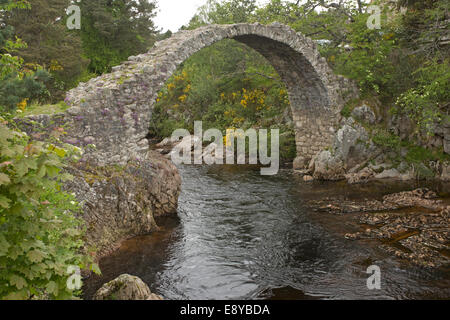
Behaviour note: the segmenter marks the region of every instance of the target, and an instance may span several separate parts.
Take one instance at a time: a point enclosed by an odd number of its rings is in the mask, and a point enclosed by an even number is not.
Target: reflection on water
[[[351,186],[344,183],[321,183],[307,184],[289,171],[283,171],[275,177],[259,176],[259,170],[232,166],[210,167],[197,167],[189,166],[180,168],[183,180],[179,209],[179,219],[169,219],[161,223],[163,227],[160,232],[127,241],[119,251],[101,261],[102,277],[93,276],[86,281],[85,294],[88,298],[104,283],[123,273],[127,273],[141,277],[150,287],[152,291],[169,299],[359,299],[450,298],[450,282],[448,274],[432,274],[400,265],[398,261],[379,251],[373,241],[355,242],[345,240],[342,235],[357,229],[348,216],[339,216],[314,212],[307,207],[307,201],[327,197],[338,199],[373,198],[391,192],[415,188],[411,185],[393,185],[388,188],[385,183]],[[371,291],[366,288],[366,268],[372,264],[380,265],[382,272],[382,290]]]

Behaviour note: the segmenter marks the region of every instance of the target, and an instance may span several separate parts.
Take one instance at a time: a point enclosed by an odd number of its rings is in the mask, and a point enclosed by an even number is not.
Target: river
[[[180,170],[183,182],[179,205],[178,216],[160,221],[161,231],[126,241],[118,251],[100,261],[103,276],[92,276],[85,280],[84,291],[85,298],[90,298],[102,284],[124,273],[138,276],[148,284],[151,290],[167,299],[427,299],[450,299],[450,275],[446,272],[430,272],[404,264],[380,250],[375,240],[351,241],[345,239],[343,234],[356,231],[362,228],[355,223],[351,214],[341,215],[312,211],[308,201],[322,198],[347,199],[374,199],[391,192],[410,190],[417,186],[407,183],[373,183],[362,185],[349,185],[344,182],[322,182],[306,183],[290,170],[281,170],[277,176],[261,176],[258,169],[242,166],[182,166]],[[381,270],[381,290],[368,290],[366,283],[369,276],[366,271],[369,265],[378,265]]]

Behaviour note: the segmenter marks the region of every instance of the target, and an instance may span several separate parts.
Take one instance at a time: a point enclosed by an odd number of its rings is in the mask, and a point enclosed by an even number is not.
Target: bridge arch
[[[357,88],[348,80],[333,74],[325,59],[321,57],[316,45],[312,40],[282,24],[276,23],[268,26],[257,24],[211,25],[192,30],[178,32],[170,38],[159,42],[147,53],[131,57],[121,65],[113,68],[112,72],[81,84],[67,94],[66,102],[72,107],[66,112],[65,118],[68,123],[68,139],[82,145],[95,144],[97,148],[88,150],[87,157],[101,165],[116,163],[125,163],[132,158],[142,157],[148,149],[148,142],[146,138],[151,117],[158,93],[180,64],[196,52],[217,42],[226,39],[233,39],[245,44],[259,52],[274,66],[287,87],[295,126],[297,152],[296,167],[304,166],[317,152],[331,144],[340,116],[340,112],[347,99],[357,95]]]

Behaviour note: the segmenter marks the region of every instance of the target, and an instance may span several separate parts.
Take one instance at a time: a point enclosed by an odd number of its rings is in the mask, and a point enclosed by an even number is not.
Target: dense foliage
[[[88,68],[89,72],[99,74],[110,71],[112,66],[118,65],[132,55],[145,52],[153,45],[156,37],[156,31],[152,20],[155,16],[156,4],[152,1],[122,0],[83,0],[80,4],[82,12],[81,29],[81,37],[83,45],[84,54],[90,61]]]
[[[36,101],[53,103],[63,100],[66,91],[76,86],[81,81],[85,81],[99,74],[110,71],[111,67],[119,64],[130,56],[145,52],[152,46],[157,37],[153,20],[156,10],[156,4],[152,1],[120,0],[85,0],[75,3],[81,8],[81,30],[69,30],[66,25],[67,18],[66,9],[74,2],[70,0],[1,0],[0,5],[10,10],[0,10],[0,40],[2,59],[10,58],[2,54],[15,52],[14,62],[21,71],[38,72],[39,81],[45,75],[40,69],[46,69],[46,86],[38,88],[28,80],[34,78],[24,76],[28,87],[32,86],[27,95],[13,83],[14,89],[0,82],[0,88],[12,92],[16,91],[20,101],[12,97],[7,102],[0,100],[0,107],[13,111],[19,102],[26,98]],[[22,40],[11,47],[17,37]],[[8,46],[1,44],[9,38]],[[0,67],[4,67],[4,61]]]
[[[152,124],[157,126],[152,129],[155,135],[164,136],[172,133],[158,126],[158,121],[176,120],[177,124],[192,129],[194,120],[202,119],[207,128],[213,127],[223,129],[234,127],[247,128],[262,121],[275,124],[274,118],[286,111],[289,104],[286,90],[275,70],[260,55],[243,45],[231,40],[223,41],[201,51],[189,59],[183,66],[169,81],[163,91],[159,93],[157,109],[161,115],[168,114],[172,115],[172,119],[162,118],[155,118]],[[208,57],[214,57],[207,65]]]
[[[29,100],[34,98],[38,98],[44,93],[46,88],[44,83],[48,80],[48,73],[37,65],[32,68],[24,64],[24,60],[20,57],[15,55],[19,50],[27,49],[27,44],[20,39],[14,37],[14,28],[4,23],[0,23],[0,112],[11,112],[19,108],[24,108]],[[12,1],[2,0],[0,3],[0,9],[4,14],[12,10],[26,9],[30,6],[24,1]]]
[[[80,150],[68,146],[60,147],[59,137],[65,133],[62,127],[51,134],[52,143],[48,143],[32,141],[26,134],[15,128],[11,113],[17,108],[21,113],[27,108],[29,100],[39,97],[45,90],[44,80],[48,80],[48,73],[39,66],[30,69],[21,57],[11,55],[19,49],[26,48],[26,44],[18,38],[12,38],[12,27],[3,23],[0,29],[0,217],[0,299],[63,299],[72,298],[79,293],[67,286],[67,279],[74,274],[68,273],[68,267],[83,268],[90,264],[90,260],[81,250],[83,245],[82,220],[76,216],[79,212],[79,207],[74,196],[61,190],[61,182],[71,177],[61,172],[67,162],[78,160]],[[26,1],[9,1],[1,0],[0,7],[4,14],[10,10],[24,10],[28,8]]]
[[[63,148],[41,142],[32,142],[25,133],[9,128],[5,119],[0,119],[0,299],[54,298],[61,299],[72,298],[76,293],[69,289],[66,282],[72,274],[68,273],[68,266],[85,267],[90,260],[79,251],[83,244],[81,219],[74,217],[80,210],[74,196],[61,190],[61,182],[71,177],[61,172],[65,160],[79,157],[79,150]]]
[[[81,41],[78,35],[67,28],[65,22],[65,11],[72,1],[69,0],[34,0],[30,2],[31,6],[28,10],[18,9],[11,10],[3,15],[4,20],[6,24],[14,29],[14,34],[25,42],[27,46],[18,52],[19,56],[24,60],[28,68],[33,68],[37,65],[41,66],[49,71],[52,75],[52,79],[48,84],[48,90],[46,98],[63,99],[64,92],[76,84],[85,70],[88,60],[82,57]]]

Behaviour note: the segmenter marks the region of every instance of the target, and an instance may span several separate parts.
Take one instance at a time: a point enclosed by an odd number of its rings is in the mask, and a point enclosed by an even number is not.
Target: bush
[[[82,220],[76,217],[79,207],[74,196],[61,190],[61,182],[71,177],[61,172],[64,167],[63,160],[76,156],[77,149],[68,150],[44,143],[31,141],[25,133],[8,128],[5,120],[0,117],[0,299],[28,299],[32,298],[67,299],[73,298],[77,293],[67,288],[66,281],[71,274],[67,274],[69,265],[84,268],[91,260],[80,251],[83,245]]]
[[[381,147],[397,150],[401,145],[401,141],[400,137],[385,130],[381,129],[382,130],[378,130],[373,136],[372,139],[375,144]]]
[[[394,111],[400,111],[406,113],[409,117],[415,121],[418,127],[430,135],[434,134],[433,129],[435,125],[443,120],[445,115],[444,112],[448,110],[448,103],[450,100],[450,75],[449,71],[450,65],[450,60],[448,59],[441,64],[436,61],[430,62],[424,67],[418,69],[414,74],[418,78],[418,82],[417,86],[402,94],[397,100],[397,107]]]

